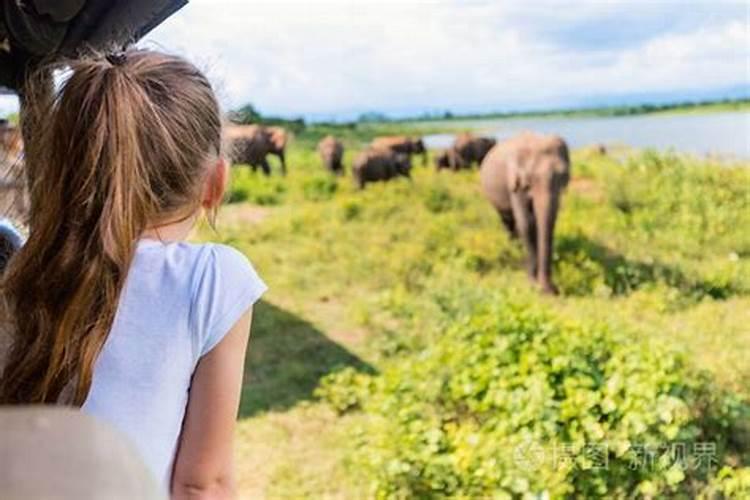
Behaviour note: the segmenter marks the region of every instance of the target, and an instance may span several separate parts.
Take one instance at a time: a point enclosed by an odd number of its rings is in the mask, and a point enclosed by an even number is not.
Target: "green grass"
[[[476,172],[440,173],[416,165],[412,182],[402,179],[357,191],[350,177],[329,178],[306,141],[297,141],[289,153],[289,177],[264,177],[236,167],[228,205],[220,215],[218,234],[203,228],[200,237],[231,243],[249,256],[271,289],[256,311],[238,431],[238,463],[241,493],[246,497],[295,498],[351,498],[371,496],[369,473],[354,460],[359,448],[351,433],[375,416],[365,411],[339,415],[313,395],[325,375],[347,367],[374,377],[406,369],[449,331],[460,317],[472,317],[473,308],[497,297],[511,297],[533,313],[549,315],[555,323],[573,321],[602,325],[636,345],[651,340],[685,361],[685,374],[708,372],[719,390],[750,399],[750,230],[750,164],[729,165],[653,152],[603,156],[585,150],[574,153],[573,180],[565,196],[556,234],[555,274],[563,295],[554,299],[537,295],[525,279],[522,250],[504,234],[496,215],[479,193]],[[747,465],[748,440],[740,432],[726,457],[730,465]],[[354,151],[349,146],[344,163],[350,166]]]

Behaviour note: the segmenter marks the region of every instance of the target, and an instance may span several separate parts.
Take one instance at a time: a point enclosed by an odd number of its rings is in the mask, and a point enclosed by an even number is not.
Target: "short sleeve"
[[[202,357],[210,351],[221,341],[231,328],[260,297],[268,289],[246,257],[238,251],[230,247],[222,245],[209,245],[202,268],[194,287],[191,317],[193,331],[197,341],[199,356]]]

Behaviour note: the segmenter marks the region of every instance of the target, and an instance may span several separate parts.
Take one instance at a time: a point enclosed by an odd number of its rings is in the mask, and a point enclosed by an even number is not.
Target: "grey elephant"
[[[226,133],[229,144],[230,157],[233,164],[248,164],[255,172],[259,167],[268,176],[271,172],[270,166],[267,159],[267,155],[272,154],[278,156],[281,162],[282,174],[286,175],[286,167],[284,154],[287,138],[285,130],[278,127],[266,127],[258,125],[229,126]]]
[[[568,148],[564,140],[556,136],[545,136],[532,133],[523,133],[493,147],[483,161],[480,168],[480,180],[483,193],[497,211],[504,225],[511,235],[521,239],[527,252],[527,268],[530,279],[538,284],[545,293],[557,294],[557,289],[552,280],[551,269],[554,230],[561,196],[570,179],[570,164]]]
[[[427,151],[422,138],[414,138],[406,136],[384,136],[375,138],[371,143],[371,147],[377,149],[388,149],[396,153],[400,153],[408,155],[421,155],[423,165],[427,166]]]
[[[342,164],[344,149],[343,144],[332,135],[328,135],[319,142],[317,149],[324,166],[328,171],[341,176],[344,172],[343,162]]]
[[[386,181],[395,177],[402,176],[410,179],[411,162],[408,155],[401,153],[396,153],[387,149],[380,149],[370,148],[363,151],[355,158],[352,169],[352,173],[355,181],[361,190],[370,182],[381,181]]]
[[[452,149],[460,156],[468,168],[474,164],[480,165],[487,153],[497,144],[496,139],[489,137],[477,137],[470,133],[460,133],[455,140]]]

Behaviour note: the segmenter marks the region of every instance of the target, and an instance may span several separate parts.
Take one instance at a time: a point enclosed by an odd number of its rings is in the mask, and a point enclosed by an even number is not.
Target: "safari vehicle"
[[[0,94],[16,93],[20,99],[22,131],[26,144],[33,131],[33,120],[24,119],[24,110],[33,99],[48,97],[52,90],[52,76],[47,74],[46,85],[35,86],[35,91],[42,95],[31,95],[25,84],[26,79],[40,63],[52,61],[60,57],[73,57],[92,50],[115,50],[138,40],[185,4],[188,0],[0,0]]]

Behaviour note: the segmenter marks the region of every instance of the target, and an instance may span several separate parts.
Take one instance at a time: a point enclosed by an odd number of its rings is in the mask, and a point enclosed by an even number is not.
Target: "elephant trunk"
[[[537,281],[545,293],[557,294],[557,290],[552,281],[552,266],[553,236],[557,212],[559,205],[559,194],[546,190],[533,197],[534,201],[534,211],[537,224],[537,256],[538,260],[537,271]]]

